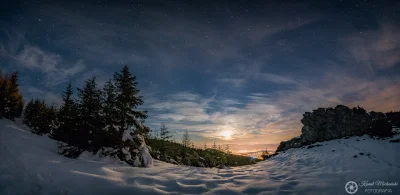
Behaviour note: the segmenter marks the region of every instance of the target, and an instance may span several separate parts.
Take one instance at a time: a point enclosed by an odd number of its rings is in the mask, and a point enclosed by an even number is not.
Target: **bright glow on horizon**
[[[228,130],[224,130],[226,131],[221,132],[221,134],[225,140],[230,140],[232,135],[232,131]]]

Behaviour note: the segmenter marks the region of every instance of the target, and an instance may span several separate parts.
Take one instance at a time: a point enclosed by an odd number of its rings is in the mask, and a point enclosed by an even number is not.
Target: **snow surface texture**
[[[390,182],[400,182],[400,164],[399,143],[391,143],[387,140],[373,140],[366,136],[322,142],[320,147],[290,149],[263,162],[253,165],[225,169],[188,167],[174,165],[154,160],[154,167],[150,168],[131,167],[124,163],[108,158],[99,158],[89,153],[84,153],[77,159],[70,159],[57,154],[56,142],[44,136],[38,136],[31,133],[22,125],[0,119],[0,194],[66,194],[70,195],[85,194],[94,194],[98,195],[111,194],[115,195],[130,194],[272,194],[346,194],[344,186],[350,180],[358,182],[365,180],[373,181],[380,180]],[[392,194],[400,194],[400,186],[392,187]],[[360,190],[355,194],[365,194]],[[357,154],[357,158],[352,157]]]

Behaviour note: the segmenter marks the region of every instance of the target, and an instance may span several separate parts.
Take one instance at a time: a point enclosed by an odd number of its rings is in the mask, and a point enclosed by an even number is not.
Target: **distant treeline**
[[[228,144],[223,149],[219,144],[218,147],[215,143],[209,147],[205,144],[203,148],[196,148],[190,138],[190,136],[187,130],[184,133],[180,144],[171,140],[170,132],[164,123],[162,124],[158,136],[150,136],[146,139],[146,143],[152,147],[151,153],[154,158],[162,161],[169,162],[175,164],[187,165],[201,167],[214,167],[235,166],[239,166],[252,164],[256,163],[259,159],[255,159],[245,156],[232,154]]]

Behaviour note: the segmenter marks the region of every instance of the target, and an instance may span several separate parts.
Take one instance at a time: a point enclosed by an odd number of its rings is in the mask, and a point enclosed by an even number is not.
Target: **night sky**
[[[162,122],[166,123],[178,141],[186,128],[197,145],[230,143],[235,150],[252,150],[275,146],[281,141],[300,135],[302,113],[323,106],[333,106],[340,104],[351,106],[360,105],[368,110],[383,111],[400,110],[400,1],[211,1],[47,1],[0,1],[0,68],[5,72],[20,71],[20,84],[25,100],[38,97],[59,105],[61,101],[61,93],[69,81],[76,87],[81,87],[85,79],[96,76],[100,87],[126,64],[136,76],[145,104],[139,108],[147,110],[149,116],[145,123],[153,129],[158,129]]]

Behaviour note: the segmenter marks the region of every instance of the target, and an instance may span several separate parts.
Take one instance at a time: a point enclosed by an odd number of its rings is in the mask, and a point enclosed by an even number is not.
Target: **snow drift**
[[[374,181],[400,182],[400,164],[399,143],[391,143],[387,140],[374,140],[366,136],[335,140],[319,143],[323,146],[309,148],[301,148],[291,149],[256,165],[222,169],[179,166],[161,162],[155,160],[153,168],[144,168],[132,167],[122,162],[107,158],[99,158],[89,153],[84,153],[77,159],[70,159],[57,154],[56,142],[44,136],[38,136],[29,132],[25,126],[9,121],[0,120],[0,194],[66,194],[70,195],[85,194],[94,194],[98,195],[111,194],[221,194],[346,194],[344,186],[349,181],[361,182],[365,180]],[[392,194],[400,194],[400,186],[392,187]],[[360,187],[358,194],[364,194]],[[400,139],[399,135],[392,139]]]

